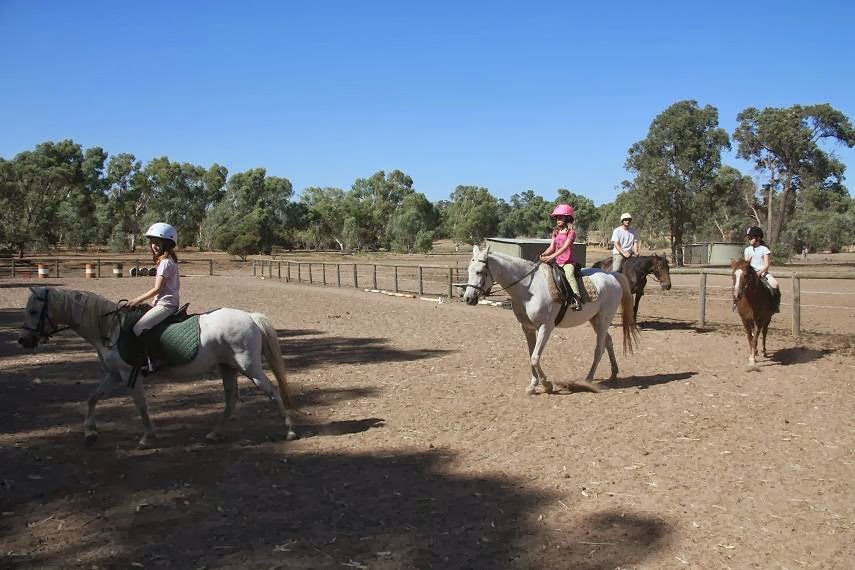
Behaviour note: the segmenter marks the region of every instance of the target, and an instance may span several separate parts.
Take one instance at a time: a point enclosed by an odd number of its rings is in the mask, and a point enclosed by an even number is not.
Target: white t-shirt
[[[765,264],[763,257],[771,253],[771,252],[765,245],[761,245],[755,248],[749,245],[744,251],[744,257],[750,261],[750,264],[755,271],[759,271]]]
[[[160,292],[156,296],[153,304],[174,309],[178,309],[180,284],[179,279],[179,269],[177,263],[168,257],[158,263],[157,276],[163,276],[163,280]]]
[[[613,242],[617,241],[621,248],[625,251],[632,253],[632,247],[637,240],[637,236],[636,231],[632,228],[625,230],[622,225],[616,228],[615,228],[612,235],[611,240]]]

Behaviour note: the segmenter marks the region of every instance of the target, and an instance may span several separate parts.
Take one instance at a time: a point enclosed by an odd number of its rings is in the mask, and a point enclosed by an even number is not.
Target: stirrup
[[[575,296],[570,300],[569,306],[572,311],[579,311],[583,309],[583,304],[581,298]]]

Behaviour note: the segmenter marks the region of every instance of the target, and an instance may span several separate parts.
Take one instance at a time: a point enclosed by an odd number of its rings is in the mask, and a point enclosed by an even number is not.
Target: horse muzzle
[[[478,305],[478,297],[477,293],[471,293],[467,292],[463,298],[465,303],[471,306]]]
[[[670,290],[672,286],[670,282],[666,283],[662,282],[664,283],[660,283],[661,289],[666,291]]]

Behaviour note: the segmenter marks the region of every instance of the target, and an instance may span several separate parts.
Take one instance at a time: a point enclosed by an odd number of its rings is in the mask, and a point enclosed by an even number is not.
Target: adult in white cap
[[[614,229],[611,239],[613,246],[613,258],[612,271],[619,272],[625,260],[635,255],[639,254],[640,243],[635,229],[631,227],[632,215],[627,212],[621,213],[621,225]]]

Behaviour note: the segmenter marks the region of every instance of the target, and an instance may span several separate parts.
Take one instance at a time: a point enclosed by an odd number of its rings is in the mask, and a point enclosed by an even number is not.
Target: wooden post
[[[377,283],[377,266],[375,263],[372,267],[373,271],[373,280],[372,282],[373,286],[372,288],[376,290],[378,288]]]
[[[420,297],[424,295],[423,280],[423,270],[422,266],[418,266],[418,294]]]
[[[447,296],[449,301],[451,300],[453,291],[452,281],[453,279],[453,270],[450,266],[448,269],[447,282]]]
[[[209,262],[209,276],[213,276],[214,274],[214,270],[213,259],[210,259]]]
[[[397,293],[399,291],[398,280],[398,267],[396,264],[394,267],[394,287],[393,291]]]
[[[11,275],[12,277],[16,277],[16,265],[15,260],[13,257],[11,260]]]
[[[273,276],[272,271],[273,264],[273,260],[270,260],[268,263],[268,275],[271,280]]]
[[[699,281],[699,293],[698,316],[698,327],[701,328],[705,327],[705,316],[706,294],[706,287],[707,275],[701,269]]]
[[[253,272],[253,276],[256,276],[256,262],[254,259],[252,263]]]
[[[286,282],[290,282],[291,278],[291,273],[290,266],[291,268],[291,263],[290,261],[286,261]]]
[[[313,285],[312,263],[311,262],[308,263],[308,267],[309,283]]]
[[[336,275],[337,287],[341,286],[340,264],[336,263]]]
[[[59,260],[57,259],[55,259],[55,277],[58,278],[60,277],[59,266]]]
[[[353,265],[353,274],[354,288],[358,288],[357,264],[355,262]]]
[[[792,293],[793,297],[792,302],[792,332],[793,336],[798,338],[800,335],[800,279],[797,274],[793,274],[792,279]]]
[[[301,264],[300,262],[297,262],[297,275],[298,283],[302,283],[302,279]]]
[[[97,272],[96,274],[99,279],[101,278],[101,260],[99,259],[96,260],[97,264]]]
[[[326,270],[325,268],[326,264],[322,262],[322,278],[323,284],[325,287],[326,283]]]

